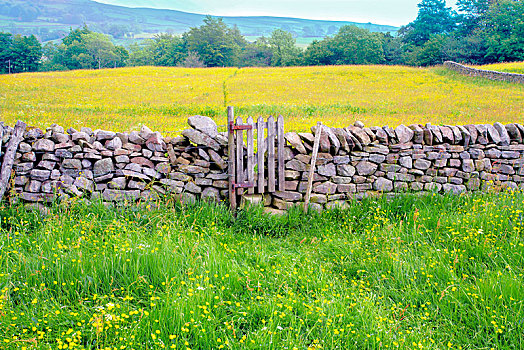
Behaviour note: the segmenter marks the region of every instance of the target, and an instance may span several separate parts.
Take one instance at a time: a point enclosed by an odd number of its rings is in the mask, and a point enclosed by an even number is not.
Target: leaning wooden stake
[[[4,131],[4,123],[2,122],[0,122],[0,156],[1,158],[2,154],[1,150],[3,141]],[[0,164],[1,166],[1,161]]]
[[[236,181],[235,175],[236,171],[235,166],[235,144],[234,131],[231,129],[234,124],[234,107],[228,107],[228,144],[228,156],[229,194],[229,199],[231,210],[235,211],[237,207],[237,203],[236,190],[233,185]]]
[[[308,210],[312,189],[315,171],[316,164],[318,153],[320,140],[322,129],[322,123],[318,121],[317,125],[315,138],[313,150],[313,156],[312,154],[310,169],[308,178],[308,182],[305,200],[304,207],[304,211]]]
[[[3,160],[0,173],[0,200],[2,200],[5,193],[7,189],[8,183],[10,178],[16,152],[20,143],[21,143],[23,134],[26,129],[26,124],[22,122],[18,121],[15,126],[14,130],[7,147]]]

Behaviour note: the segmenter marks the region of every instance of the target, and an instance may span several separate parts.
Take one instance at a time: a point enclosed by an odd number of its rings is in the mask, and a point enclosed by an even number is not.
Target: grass
[[[453,196],[430,195],[419,197],[407,194],[394,199],[381,198],[352,204],[349,209],[306,214],[293,209],[284,217],[268,217],[258,207],[243,211],[235,221],[224,206],[201,204],[185,207],[169,200],[158,206],[144,204],[111,208],[98,204],[55,205],[45,218],[20,206],[0,207],[0,347],[7,350],[18,349],[359,349],[415,348],[420,349],[517,349],[524,348],[524,226],[523,222],[524,194],[517,192]]]
[[[524,74],[524,62],[516,62],[512,63],[505,63],[486,65],[478,68],[489,70],[491,70],[504,72],[515,73]]]
[[[215,118],[220,126],[226,123],[226,105],[234,105],[239,116],[284,115],[287,130],[306,131],[319,120],[332,127],[347,126],[360,119],[367,125],[391,125],[431,122],[435,124],[458,124],[503,122],[508,123],[521,120],[524,115],[524,86],[461,76],[441,68],[417,68],[394,66],[338,66],[330,67],[251,68],[241,69],[232,68],[196,69],[149,67],[129,68],[109,70],[38,73],[0,76],[0,119],[11,124],[20,119],[40,128],[59,121],[63,126],[79,128],[83,126],[121,131],[134,130],[145,124],[159,131],[168,132],[186,129],[187,115],[202,114]]]

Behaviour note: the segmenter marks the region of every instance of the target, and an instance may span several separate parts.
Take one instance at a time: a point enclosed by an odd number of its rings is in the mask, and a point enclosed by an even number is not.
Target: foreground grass
[[[72,126],[78,129],[83,126],[121,131],[140,128],[143,123],[161,132],[175,132],[187,127],[187,116],[197,114],[214,117],[219,125],[226,124],[226,105],[234,105],[238,116],[281,115],[285,117],[287,130],[306,131],[320,119],[325,125],[336,127],[347,126],[360,119],[367,125],[391,125],[431,122],[435,124],[505,123],[516,122],[524,117],[524,86],[462,76],[437,67],[428,69],[394,66],[337,66],[330,67],[251,68],[241,69],[231,68],[197,69],[146,67],[93,71],[56,72],[0,76],[0,119],[13,124],[18,118],[38,127],[46,127],[58,121],[66,127]]]
[[[523,347],[524,317],[524,231],[523,220],[524,196],[521,192],[457,197],[430,196],[420,198],[408,195],[391,200],[383,199],[355,203],[347,210],[305,215],[297,210],[284,217],[268,217],[258,209],[241,212],[236,222],[224,207],[200,204],[188,208],[168,202],[157,209],[144,205],[110,209],[96,204],[54,208],[46,218],[16,206],[1,209],[0,258],[0,349],[163,349],[379,349],[390,348],[519,349]]]

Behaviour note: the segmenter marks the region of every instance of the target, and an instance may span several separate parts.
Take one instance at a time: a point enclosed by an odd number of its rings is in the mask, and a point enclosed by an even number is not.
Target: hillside
[[[458,75],[441,68],[424,69],[395,66],[337,66],[330,67],[256,68],[239,69],[235,68],[195,69],[151,67],[126,68],[97,71],[82,71],[39,73],[0,76],[0,119],[11,124],[18,119],[43,127],[59,121],[64,127],[85,126],[115,130],[128,130],[145,124],[160,131],[175,131],[185,126],[187,116],[197,114],[215,117],[220,125],[225,119],[225,106],[234,105],[238,116],[281,114],[286,118],[286,129],[307,130],[319,120],[332,127],[347,126],[360,119],[367,125],[391,125],[425,123],[460,125],[498,121],[504,124],[524,119],[524,85],[495,82]]]
[[[24,34],[37,34],[42,41],[59,39],[71,28],[86,24],[95,30],[111,35],[117,39],[146,37],[161,32],[183,33],[191,27],[199,26],[204,18],[204,15],[171,10],[143,8],[130,8],[104,4],[89,0],[0,0],[0,28],[10,32]],[[224,17],[224,21],[229,25],[237,25],[244,36],[257,37],[270,34],[274,29],[280,28],[293,33],[299,38],[318,38],[335,33],[342,25],[354,25],[378,32],[395,32],[398,28],[390,26],[349,22],[312,20],[291,18],[269,17]]]

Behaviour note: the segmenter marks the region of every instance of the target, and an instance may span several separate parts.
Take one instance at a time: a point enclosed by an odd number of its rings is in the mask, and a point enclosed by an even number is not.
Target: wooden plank
[[[308,209],[311,196],[312,188],[317,160],[320,141],[322,130],[322,123],[318,121],[317,125],[314,143],[313,150],[313,156],[312,154],[310,169],[308,177],[308,181],[305,200],[304,207],[304,211],[307,211]]]
[[[253,135],[254,122],[252,117],[248,117],[246,124],[252,126],[253,128],[246,131],[247,153],[247,183],[254,184],[255,177],[254,174],[254,139]],[[254,194],[254,187],[248,187],[248,194]]]
[[[263,118],[259,116],[257,126],[257,145],[258,149],[257,154],[258,154],[257,158],[258,176],[258,193],[263,195],[265,186],[264,184],[265,180],[265,166],[264,168],[265,162],[265,146],[264,137],[265,125]]]
[[[244,148],[243,135],[243,130],[236,130],[236,183],[241,184],[245,182],[244,173],[243,158],[244,160],[243,153]],[[242,125],[243,121],[241,117],[236,117],[236,125]],[[242,194],[242,188],[238,188],[237,194],[240,195]]]
[[[13,133],[10,138],[3,160],[0,172],[0,201],[2,200],[7,189],[9,179],[11,178],[11,173],[17,149],[22,140],[23,135],[26,129],[26,124],[22,122],[18,121],[15,126]]]
[[[271,115],[267,120],[268,128],[267,144],[268,158],[268,193],[274,193],[276,188],[275,177],[275,144],[276,128],[274,119]]]
[[[0,158],[2,155],[2,147],[4,132],[4,123],[2,122],[0,122]],[[1,161],[0,163],[1,165]]]
[[[284,124],[284,118],[280,115],[277,120],[277,126],[278,148],[278,187],[279,191],[285,191],[285,158],[284,160],[285,153]]]
[[[228,158],[229,192],[229,198],[230,206],[231,210],[235,211],[237,207],[237,201],[236,194],[234,189],[233,184],[236,180],[235,173],[236,173],[235,166],[235,145],[234,134],[231,128],[234,123],[234,107],[228,107]]]

